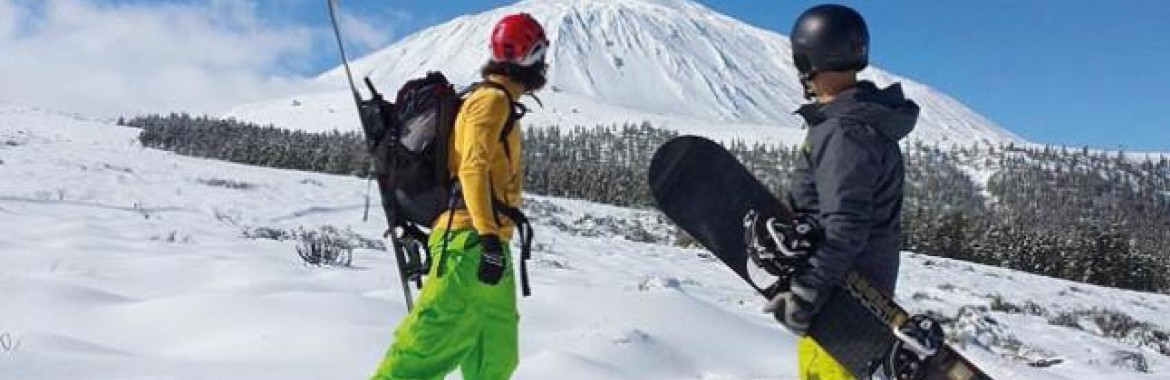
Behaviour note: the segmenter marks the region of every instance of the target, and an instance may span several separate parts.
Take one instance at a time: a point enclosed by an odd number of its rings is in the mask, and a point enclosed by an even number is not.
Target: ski
[[[426,251],[426,234],[416,229],[399,222],[393,201],[386,198],[388,194],[395,194],[392,187],[393,179],[379,174],[376,181],[383,201],[382,203],[388,226],[383,238],[389,238],[395,257],[401,285],[408,312],[413,306],[412,281],[419,290],[422,286],[422,279],[427,267],[422,258]],[[372,136],[387,134],[392,138],[397,138],[397,133],[386,133],[385,126],[370,126],[362,112],[363,108],[380,107],[382,98],[367,77],[366,82],[374,98],[369,102],[364,101],[355,83],[345,49],[336,14],[336,0],[326,0],[328,12],[350,90],[361,120],[364,134],[367,138],[367,146],[372,149],[379,142],[370,140]],[[372,133],[372,129],[382,128],[380,132]],[[383,110],[374,110],[375,114]]]

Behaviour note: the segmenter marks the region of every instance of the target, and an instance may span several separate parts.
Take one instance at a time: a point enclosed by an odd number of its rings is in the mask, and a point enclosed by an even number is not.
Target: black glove
[[[793,333],[799,336],[804,336],[807,332],[813,318],[820,310],[826,298],[826,292],[804,285],[798,278],[792,281],[788,291],[782,292],[773,297],[764,310],[773,314],[776,319]]]
[[[483,235],[481,238],[482,254],[478,271],[478,277],[481,282],[490,285],[497,285],[500,281],[506,269],[506,261],[502,244],[498,236],[494,235]]]

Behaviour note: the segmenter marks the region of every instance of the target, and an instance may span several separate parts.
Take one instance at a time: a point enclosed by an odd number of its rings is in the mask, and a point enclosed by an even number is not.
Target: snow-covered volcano
[[[752,26],[689,0],[530,0],[478,14],[464,16],[414,34],[390,46],[353,62],[356,75],[368,76],[385,89],[394,89],[406,80],[433,70],[442,70],[458,83],[468,84],[478,79],[478,68],[485,62],[490,29],[503,14],[529,12],[544,24],[552,40],[550,86],[542,95],[546,106],[530,116],[529,125],[586,125],[650,121],[660,126],[719,137],[734,136],[792,141],[800,136],[800,120],[790,113],[803,102],[787,36]],[[882,85],[901,81],[909,95],[923,106],[922,121],[912,138],[928,141],[1021,141],[1017,137],[950,97],[922,84],[871,67],[864,75]],[[246,105],[233,110],[228,116],[286,127],[312,130],[357,128],[348,93],[342,90]],[[320,84],[337,87],[346,83],[340,66],[316,78]],[[881,52],[874,58],[880,62]]]

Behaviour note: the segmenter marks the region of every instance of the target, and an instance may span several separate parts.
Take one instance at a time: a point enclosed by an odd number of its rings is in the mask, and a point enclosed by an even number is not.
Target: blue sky
[[[1047,143],[1170,152],[1170,68],[1161,64],[1170,60],[1170,0],[1010,0],[950,1],[844,1],[868,17],[873,37],[873,62],[878,66],[935,86],[1028,140]],[[293,90],[293,83],[336,65],[322,0],[0,0],[0,84],[0,100],[61,102],[61,84],[73,85],[77,110],[121,114],[179,107],[212,110]],[[418,30],[462,14],[476,12],[511,3],[499,0],[343,0],[349,45],[356,55],[383,46]],[[754,25],[786,34],[798,12],[816,3],[811,1],[699,0],[705,5]],[[203,48],[197,57],[178,54],[170,66],[144,64],[136,55],[171,51],[177,46]],[[97,53],[88,47],[113,40],[120,41]],[[119,89],[125,96],[111,96],[110,85]]]
[[[876,65],[929,84],[957,98],[1002,125],[1030,140],[1049,143],[1143,150],[1170,151],[1170,0],[1089,0],[871,1],[842,1],[865,14],[873,31],[873,58]],[[811,1],[700,0],[709,7],[761,27],[787,34],[794,18],[806,7],[819,3]],[[458,0],[431,1],[405,0],[391,2],[401,10],[417,16],[414,22],[398,29],[403,33],[461,14],[487,9],[511,2]],[[365,7],[388,2],[347,0],[346,7]]]

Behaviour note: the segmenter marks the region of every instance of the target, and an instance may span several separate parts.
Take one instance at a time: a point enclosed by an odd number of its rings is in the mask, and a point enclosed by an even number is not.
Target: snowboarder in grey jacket
[[[810,103],[796,111],[807,123],[808,131],[790,188],[791,203],[797,211],[812,217],[822,228],[820,241],[809,257],[809,266],[792,280],[789,291],[778,294],[765,308],[794,333],[804,335],[832,287],[841,282],[848,271],[855,270],[877,288],[893,296],[899,265],[899,242],[904,173],[903,158],[898,142],[910,133],[918,118],[919,106],[905,97],[899,84],[882,89],[870,82],[857,80],[857,73],[868,65],[868,32],[864,20],[856,11],[840,5],[823,5],[809,9],[798,19],[791,35],[794,60]],[[802,374],[817,373],[823,378],[834,378],[838,371],[810,360],[823,350],[807,337],[799,343]]]
[[[828,101],[803,106],[799,111],[809,126],[805,144],[795,167],[795,173],[789,192],[793,206],[803,212],[813,214],[823,229],[822,238],[815,253],[810,258],[811,270],[800,278],[805,285],[819,289],[837,284],[850,269],[855,269],[873,285],[893,296],[898,272],[900,223],[903,195],[904,163],[898,142],[914,128],[919,108],[915,103],[905,98],[899,84],[879,90],[872,82],[860,81],[840,93],[818,97]]]

